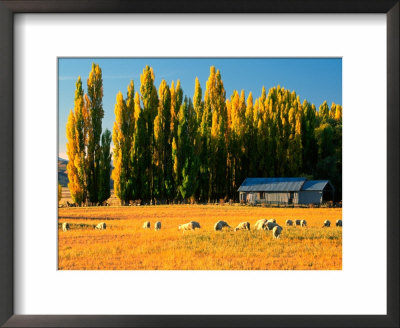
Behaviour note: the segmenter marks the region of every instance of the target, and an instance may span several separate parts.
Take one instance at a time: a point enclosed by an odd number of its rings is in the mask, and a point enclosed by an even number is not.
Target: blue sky
[[[125,97],[129,81],[134,80],[135,92],[140,90],[140,75],[146,65],[153,67],[155,75],[155,84],[157,88],[164,78],[170,86],[172,80],[176,82],[179,78],[185,95],[193,97],[195,77],[198,77],[204,92],[206,82],[208,78],[210,66],[214,66],[221,71],[222,78],[226,92],[226,97],[229,99],[234,90],[245,90],[247,96],[251,90],[254,99],[260,96],[262,87],[265,86],[266,90],[277,85],[296,92],[302,101],[306,99],[318,107],[325,99],[329,105],[333,102],[342,104],[342,58],[284,58],[186,58],[64,58],[60,58],[58,64],[58,88],[59,132],[59,156],[66,158],[66,143],[65,128],[70,109],[73,109],[74,103],[75,81],[81,76],[85,93],[86,91],[86,82],[93,62],[99,64],[102,70],[104,95],[103,100],[104,115],[103,124],[103,130],[107,128],[112,131],[115,101],[118,91],[122,91]]]

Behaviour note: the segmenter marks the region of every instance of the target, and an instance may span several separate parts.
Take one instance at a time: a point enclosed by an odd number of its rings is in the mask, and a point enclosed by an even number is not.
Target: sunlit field
[[[62,270],[342,270],[342,229],[335,226],[335,221],[342,218],[342,208],[267,208],[224,204],[226,205],[184,205],[107,207],[59,208],[59,256],[58,267]],[[254,223],[261,218],[274,218],[284,228],[280,239],[273,239],[272,231],[253,231]],[[252,231],[229,231],[217,232],[212,229],[218,220],[224,220],[233,228],[242,221],[250,221]],[[178,225],[192,221],[199,221],[201,229],[184,233],[178,230]],[[306,219],[309,227],[285,227],[286,219]],[[107,230],[95,230],[94,225],[105,221]],[[65,232],[60,229],[63,222],[70,223],[70,230]],[[329,228],[322,228],[323,221],[328,218],[333,225]],[[146,230],[142,228],[144,221],[151,221],[151,230]],[[163,228],[159,231],[154,230],[155,221],[161,221]]]

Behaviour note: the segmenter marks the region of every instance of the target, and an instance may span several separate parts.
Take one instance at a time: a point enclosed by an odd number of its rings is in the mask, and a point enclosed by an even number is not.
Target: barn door
[[[289,195],[288,204],[293,204],[294,193],[292,192],[290,192]]]

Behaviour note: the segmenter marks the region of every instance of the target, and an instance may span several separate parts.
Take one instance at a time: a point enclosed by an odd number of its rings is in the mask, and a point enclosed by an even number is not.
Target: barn
[[[305,178],[295,177],[293,178],[246,178],[238,190],[240,201],[251,203],[282,204],[320,204],[327,201],[333,201],[335,189],[329,180],[308,180]]]

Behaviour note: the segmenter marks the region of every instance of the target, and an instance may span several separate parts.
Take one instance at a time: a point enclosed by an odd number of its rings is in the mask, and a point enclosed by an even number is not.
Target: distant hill
[[[67,166],[68,162],[69,161],[62,158],[58,157],[58,180],[62,187],[67,187],[68,185]]]
[[[68,187],[68,181],[69,183],[67,172],[67,168],[68,160],[58,157],[58,180],[61,186],[64,187]],[[110,188],[113,189],[113,180],[110,180]],[[114,167],[110,168],[113,169],[113,168]]]

